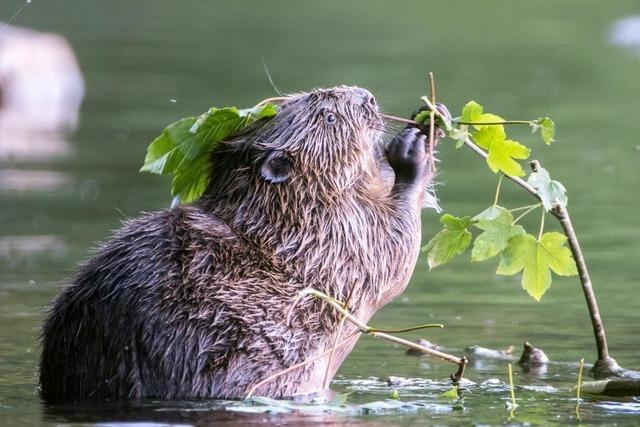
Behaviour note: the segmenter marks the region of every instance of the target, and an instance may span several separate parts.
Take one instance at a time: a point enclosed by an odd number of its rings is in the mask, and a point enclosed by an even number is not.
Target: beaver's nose
[[[353,91],[353,98],[354,102],[360,105],[367,106],[376,107],[377,105],[375,98],[368,90],[361,88],[356,87]]]

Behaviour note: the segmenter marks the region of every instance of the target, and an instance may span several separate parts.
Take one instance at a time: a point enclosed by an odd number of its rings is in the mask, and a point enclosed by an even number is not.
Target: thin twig
[[[429,140],[428,149],[429,147],[428,156],[428,160],[430,164],[430,173],[434,174],[436,171],[436,166],[434,156],[435,134],[435,119],[436,111],[435,107],[431,111],[430,116]],[[429,84],[431,100],[431,105],[436,106],[436,94],[434,76],[433,72],[429,72]]]
[[[536,123],[534,121],[518,120],[504,120],[506,121],[490,122],[478,122],[456,121],[452,121],[455,123],[461,125],[469,125],[475,126],[494,125],[524,124],[531,125]]]
[[[329,375],[333,361],[334,353],[335,355],[336,346],[341,336],[342,331],[344,324],[347,318],[342,315],[337,328],[337,332],[333,342],[331,350],[326,367],[323,382],[323,389],[327,389],[330,381]],[[348,312],[350,303],[355,287],[352,287],[343,306]]]
[[[423,352],[434,356],[458,365],[464,363],[462,359],[418,344],[392,335],[381,332],[376,332],[373,328],[362,322],[344,309],[342,305],[338,303],[332,298],[321,292],[314,289],[305,289],[300,292],[301,295],[311,295],[324,301],[330,305],[336,310],[343,315],[362,332],[372,336]]]
[[[504,175],[500,175],[494,199],[493,207],[497,206],[499,199],[500,192],[503,179]]]
[[[578,405],[580,403],[580,399],[582,382],[583,373],[584,365],[584,358],[582,358],[579,365],[579,370],[578,374],[577,387],[576,396]]]
[[[510,395],[511,399],[512,409],[515,409],[516,405],[516,401],[514,387],[513,379],[512,366],[510,362],[508,365],[509,382],[510,386]]]
[[[576,416],[580,421],[580,400],[582,381],[584,365],[584,358],[582,358],[579,365],[578,379],[576,391],[576,405],[575,410]]]
[[[257,389],[261,387],[270,382],[278,377],[283,375],[294,370],[305,366],[316,361],[317,360],[328,355],[334,348],[327,350],[324,352],[311,358],[298,363],[290,367],[277,372],[262,380],[257,383],[250,388],[246,395],[245,399],[248,399],[253,396]],[[336,349],[344,345],[362,332],[358,330],[355,331],[342,341],[335,346]]]
[[[410,332],[423,329],[432,328],[442,328],[445,326],[442,324],[425,324],[407,328],[395,329],[382,329],[371,327],[372,332],[395,333],[403,333]]]
[[[380,113],[380,115],[384,118],[403,123],[417,126],[421,124],[417,122],[417,121],[396,116],[388,114]]]
[[[527,206],[527,210],[516,218],[515,219],[512,223],[512,225],[514,225],[521,219],[535,209],[543,205],[539,204],[536,204],[528,207]]]

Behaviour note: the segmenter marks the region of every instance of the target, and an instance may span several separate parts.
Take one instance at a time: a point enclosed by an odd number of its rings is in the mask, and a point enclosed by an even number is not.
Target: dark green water
[[[436,397],[447,388],[446,377],[455,369],[435,359],[407,357],[403,350],[364,336],[341,370],[332,389],[352,392],[348,408],[327,413],[305,407],[287,414],[249,414],[222,410],[219,403],[146,403],[128,407],[75,407],[57,411],[43,407],[36,392],[37,331],[44,309],[79,260],[122,219],[169,205],[168,181],[138,173],[147,143],[169,122],[216,105],[248,106],[275,94],[262,68],[265,61],[279,89],[289,92],[345,83],[370,88],[385,111],[405,115],[416,107],[425,91],[425,72],[436,72],[439,99],[456,111],[469,99],[475,99],[492,111],[516,119],[550,115],[558,125],[557,146],[543,147],[525,131],[515,133],[568,189],[573,220],[588,261],[606,325],[612,354],[624,367],[640,369],[640,299],[636,291],[640,276],[639,169],[640,57],[608,44],[608,28],[615,19],[638,12],[638,2],[561,1],[343,2],[259,2],[50,0],[31,2],[15,20],[15,24],[63,34],[72,42],[86,79],[87,91],[78,132],[71,139],[73,154],[65,158],[1,163],[0,168],[42,177],[19,185],[0,181],[0,425],[31,425],[45,423],[151,420],[199,424],[222,423],[337,423],[479,425],[508,423],[505,363],[481,361],[471,363],[466,377],[475,382],[462,406]],[[558,278],[539,304],[521,291],[518,278],[494,276],[495,263],[472,265],[464,258],[429,273],[422,258],[407,292],[375,316],[374,325],[397,327],[435,321],[446,324],[445,329],[408,335],[412,338],[425,337],[457,352],[472,344],[501,349],[530,339],[558,362],[595,361],[595,348],[577,278]],[[576,366],[554,365],[542,377],[515,371],[516,393],[520,406],[511,422],[518,424],[640,424],[640,402],[585,399],[578,421],[570,388],[576,383]],[[448,146],[442,146],[439,195],[445,210],[458,214],[474,214],[490,204],[496,178],[471,154]],[[504,199],[511,207],[531,203],[519,190],[505,183]],[[6,20],[25,3],[13,0],[1,0],[0,20]],[[425,240],[436,231],[437,214],[424,211]],[[381,408],[396,388],[405,406]],[[390,375],[406,379],[399,385],[389,387],[384,379]],[[492,377],[503,381],[480,385]],[[536,228],[537,216],[528,225]]]

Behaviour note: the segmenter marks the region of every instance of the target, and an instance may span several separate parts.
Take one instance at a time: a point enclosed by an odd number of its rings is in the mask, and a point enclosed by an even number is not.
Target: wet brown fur
[[[298,291],[309,286],[342,300],[353,290],[351,305],[354,315],[364,321],[404,290],[415,265],[420,242],[420,211],[429,176],[423,170],[418,178],[410,182],[388,181],[389,164],[379,156],[383,124],[368,91],[349,87],[339,87],[291,96],[274,119],[261,121],[212,154],[211,185],[198,203],[149,214],[127,222],[86,262],[56,300],[44,324],[40,377],[42,396],[49,401],[84,399],[173,399],[242,398],[253,384],[273,373],[325,351],[333,341],[338,317],[333,310],[315,299],[299,301],[287,323],[287,314]],[[257,390],[258,395],[281,397],[321,390],[326,358],[283,376]],[[292,171],[286,182],[275,184],[266,180],[261,168],[271,152],[291,159]],[[336,354],[330,371],[333,375],[355,343],[355,339]],[[331,126],[325,121],[330,111],[338,121]]]

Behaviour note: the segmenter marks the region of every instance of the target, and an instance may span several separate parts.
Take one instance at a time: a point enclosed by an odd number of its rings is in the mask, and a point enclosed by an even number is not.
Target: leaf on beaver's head
[[[273,117],[278,112],[275,105],[268,103],[248,109],[239,110],[235,107],[219,108],[212,108],[201,116],[184,118],[166,127],[161,134],[149,145],[143,166],[140,171],[172,176],[171,193],[175,200],[185,203],[193,202],[201,197],[209,182],[209,154],[218,147],[220,142],[260,119]]]

